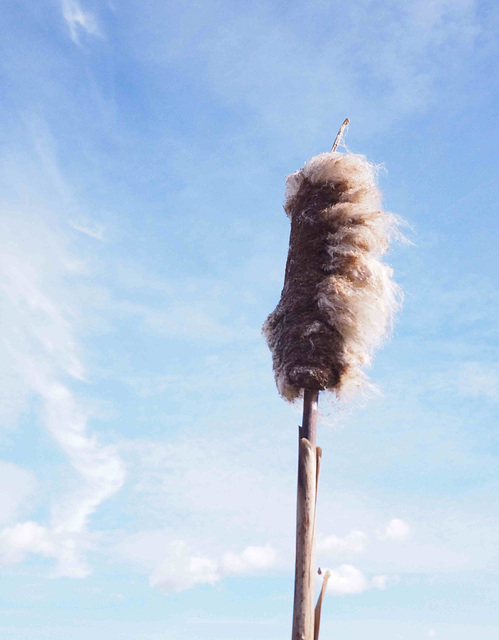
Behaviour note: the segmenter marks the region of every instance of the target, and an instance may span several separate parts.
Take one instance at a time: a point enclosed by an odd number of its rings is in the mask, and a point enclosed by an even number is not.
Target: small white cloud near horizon
[[[275,563],[276,553],[274,549],[268,544],[264,546],[249,546],[245,548],[243,552],[239,554],[230,553],[224,554],[222,563],[225,575],[238,575],[251,573],[255,571],[268,569]]]
[[[165,593],[178,593],[189,589],[197,585],[207,584],[212,585],[220,581],[221,577],[217,562],[200,552],[193,549],[184,540],[172,539],[165,531],[152,530],[139,532],[128,536],[116,547],[119,557],[133,564],[136,569],[149,575],[149,584]]]
[[[317,552],[333,557],[345,555],[361,553],[365,550],[368,542],[368,537],[366,533],[357,530],[353,530],[343,538],[339,538],[335,535],[331,535],[319,540],[317,544]]]
[[[206,584],[213,585],[221,579],[217,563],[209,558],[199,555],[190,555],[190,549],[184,541],[172,541],[169,546],[165,559],[158,565],[149,578],[150,587],[156,587],[167,593],[184,591],[197,585]]]
[[[382,540],[402,540],[406,539],[410,531],[410,527],[405,522],[398,518],[393,518],[387,525],[383,533],[378,537]]]
[[[102,38],[102,34],[96,19],[90,12],[83,10],[77,0],[61,0],[61,5],[63,16],[69,29],[71,39],[75,44],[80,45],[79,32],[82,30],[93,36]]]
[[[381,590],[385,590],[387,588],[389,579],[388,576],[384,575],[377,575],[372,578],[371,581],[372,586]]]
[[[329,569],[323,570],[323,574],[329,571],[330,575],[326,592],[335,596],[360,594],[370,589],[375,588],[385,590],[388,583],[388,577],[383,575],[378,575],[369,580],[361,570],[352,565],[347,564],[343,564],[335,569]]]
[[[33,521],[26,521],[4,529],[0,531],[0,564],[9,565],[23,562],[28,554],[37,554],[47,558],[55,558],[58,562],[57,567],[52,576],[57,577],[83,578],[89,575],[90,571],[83,557],[80,541],[81,536],[55,532]]]
[[[437,636],[437,634],[435,630],[431,629],[432,630],[429,630],[427,635],[429,638],[433,638]]]
[[[167,532],[154,530],[140,532],[126,537],[116,548],[122,558],[134,564],[139,570],[149,574],[149,585],[169,594],[185,591],[199,585],[214,585],[224,578],[243,575],[250,575],[257,571],[262,571],[274,565],[277,552],[268,544],[261,546],[248,546],[240,553],[225,553],[220,561],[200,550],[195,549],[184,540],[171,538]]]

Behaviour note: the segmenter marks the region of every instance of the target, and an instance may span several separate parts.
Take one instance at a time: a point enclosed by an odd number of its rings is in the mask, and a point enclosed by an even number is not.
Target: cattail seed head
[[[273,356],[273,365],[278,391],[289,402],[301,395],[302,389],[334,390],[339,396],[345,396],[365,381],[364,368],[370,364],[374,349],[379,346],[391,327],[393,316],[401,301],[401,291],[392,279],[392,270],[382,259],[392,237],[398,235],[398,218],[382,210],[380,192],[376,184],[376,168],[361,155],[332,152],[313,157],[301,170],[287,177],[285,210],[291,221],[289,250],[281,299],[264,324],[263,331]]]

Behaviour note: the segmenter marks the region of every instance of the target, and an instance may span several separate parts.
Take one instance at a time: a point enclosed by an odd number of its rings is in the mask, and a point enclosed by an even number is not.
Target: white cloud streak
[[[184,540],[172,539],[162,531],[144,531],[126,537],[118,546],[118,552],[121,557],[135,565],[139,571],[148,572],[150,585],[167,593],[184,591],[197,585],[206,584],[213,585],[221,579],[217,562],[202,553],[194,551]]]
[[[335,535],[331,535],[319,540],[317,544],[317,551],[331,557],[335,557],[352,554],[358,554],[365,550],[368,542],[368,537],[366,533],[357,530],[353,530],[343,538],[339,538]]]
[[[410,528],[409,525],[400,519],[394,517],[387,525],[383,533],[380,537],[381,539],[396,540],[403,540],[407,538],[410,532]]]
[[[34,488],[35,480],[32,473],[19,467],[14,464],[0,460],[0,524],[8,523],[16,517],[19,511],[26,503]]]
[[[180,592],[201,584],[213,585],[220,580],[217,562],[201,555],[191,554],[185,542],[181,541],[172,541],[163,552],[164,560],[160,561],[149,577],[149,582],[152,587],[156,587],[165,592]]]
[[[140,570],[149,574],[149,585],[167,593],[181,592],[202,584],[213,585],[226,577],[242,576],[269,569],[275,562],[276,552],[269,544],[262,546],[249,546],[239,553],[224,553],[221,558],[210,557],[200,550],[196,550],[184,540],[172,539],[169,533],[162,531],[144,531],[126,537],[118,546],[118,553],[125,560],[132,563]]]
[[[81,5],[75,0],[61,0],[61,7],[64,18],[68,27],[71,39],[75,44],[80,45],[80,32],[82,31],[96,37],[102,37],[101,31],[95,16],[91,13],[82,9]]]
[[[274,565],[276,558],[276,551],[268,544],[262,547],[254,546],[248,546],[241,554],[229,553],[225,554],[223,558],[223,566],[224,572],[228,575],[238,575],[250,573],[255,571],[268,569]]]
[[[389,580],[388,576],[384,575],[375,575],[371,580],[371,582],[372,586],[381,590],[385,590],[387,588]]]
[[[70,221],[69,224],[76,230],[96,240],[103,241],[105,228],[104,225],[85,220],[86,221]]]
[[[2,556],[8,562],[19,561],[29,552],[55,558],[59,561],[56,574],[77,577],[85,576],[89,572],[84,559],[89,519],[101,503],[118,491],[124,480],[124,470],[120,459],[112,448],[100,445],[95,436],[88,433],[89,410],[70,389],[69,380],[84,381],[85,373],[74,328],[80,312],[77,299],[67,279],[74,275],[74,260],[66,248],[63,235],[52,230],[36,216],[19,214],[14,219],[0,223],[6,249],[0,258],[3,277],[0,283],[0,293],[3,310],[1,347],[3,367],[14,372],[27,393],[41,400],[41,419],[45,427],[76,473],[74,480],[69,483],[67,493],[53,500],[50,521],[46,526],[29,521],[6,528],[1,532]]]
[[[434,374],[430,379],[429,383],[434,385],[435,388],[451,392],[458,393],[460,396],[494,401],[499,399],[499,366],[496,362],[490,363],[482,363],[474,361],[463,361],[453,366],[452,369],[443,373]]]
[[[161,3],[150,2],[147,10],[137,11],[133,45],[140,57],[158,63],[202,59],[204,73],[214,92],[229,104],[242,101],[264,126],[287,137],[306,126],[307,131],[318,132],[323,122],[343,118],[345,109],[351,118],[367,129],[375,130],[403,116],[425,110],[435,99],[439,82],[461,69],[460,63],[480,34],[476,1],[422,0],[412,3],[402,3],[391,0],[382,4],[367,0],[360,3],[309,3],[294,5],[276,15],[271,6],[253,5],[241,10],[223,4],[212,12],[212,23],[208,29],[204,16],[193,16],[187,7],[173,5],[175,20],[161,10]],[[313,22],[334,26],[337,13],[341,13],[342,29],[331,39],[327,30],[313,40],[301,26]],[[148,34],[147,39],[140,37],[139,31]],[[364,113],[369,113],[369,123]]]
[[[91,573],[84,556],[84,551],[88,543],[85,535],[77,536],[63,532],[56,532],[55,530],[32,521],[28,521],[0,530],[0,564],[8,565],[23,562],[30,553],[57,560],[57,567],[53,575],[75,578],[82,578]]]

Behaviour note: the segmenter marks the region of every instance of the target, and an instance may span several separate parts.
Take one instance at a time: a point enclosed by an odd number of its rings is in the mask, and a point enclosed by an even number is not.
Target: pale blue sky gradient
[[[282,210],[285,176],[330,146],[344,117],[351,117],[347,148],[385,166],[379,174],[386,208],[407,219],[411,245],[396,245],[388,257],[406,297],[393,337],[377,357],[369,376],[381,393],[342,408],[324,404],[318,439],[324,451],[319,501],[318,562],[336,572],[324,606],[321,637],[349,640],[495,640],[499,635],[499,503],[497,222],[499,11],[495,3],[470,0],[254,2],[249,5],[233,2],[42,0],[38,3],[5,1],[0,20],[1,261],[0,424],[0,636],[8,640],[246,640],[277,640],[290,637],[293,578],[297,426],[301,411],[281,401],[275,389],[269,354],[259,328],[280,297],[290,225]]]

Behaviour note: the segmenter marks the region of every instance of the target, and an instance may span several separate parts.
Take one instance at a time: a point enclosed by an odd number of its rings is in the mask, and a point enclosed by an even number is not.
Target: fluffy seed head
[[[344,397],[365,382],[364,368],[371,363],[373,352],[390,330],[394,314],[401,301],[401,291],[392,279],[392,270],[382,259],[392,237],[399,235],[397,217],[382,210],[380,193],[376,183],[376,168],[361,155],[333,152],[314,156],[301,170],[287,177],[285,210],[291,221],[290,244],[281,299],[264,324],[263,331],[273,355],[273,365],[278,391],[289,402],[301,395],[303,389],[329,389]]]

